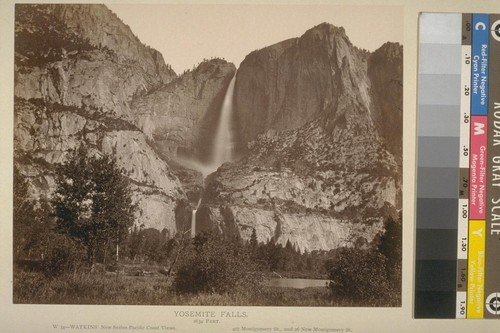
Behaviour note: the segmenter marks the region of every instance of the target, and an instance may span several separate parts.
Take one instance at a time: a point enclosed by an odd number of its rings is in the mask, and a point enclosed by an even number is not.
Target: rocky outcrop
[[[210,223],[222,232],[236,228],[242,237],[250,237],[253,227],[262,242],[272,236],[279,243],[285,244],[289,240],[304,250],[326,250],[338,247],[340,243],[347,246],[369,243],[381,229],[384,220],[390,216],[395,216],[400,207],[400,168],[395,158],[384,147],[382,139],[375,140],[361,136],[351,136],[346,140],[340,140],[326,130],[316,121],[295,130],[284,131],[268,137],[262,136],[251,144],[248,156],[238,162],[225,164],[213,175],[209,177],[200,212],[210,211],[199,215],[200,228],[207,229]],[[222,206],[228,214],[217,214]],[[226,226],[234,224],[232,229]]]
[[[402,75],[403,71],[402,52],[402,48],[399,44],[391,43],[386,43],[369,56],[368,63],[368,73],[372,86],[372,91],[371,95],[374,102],[374,122],[377,127],[380,134],[383,138],[389,151],[398,159],[402,159],[402,138],[403,112],[402,108],[403,102]]]
[[[16,5],[16,30],[15,95],[25,99],[40,98],[48,102],[83,108],[93,108],[117,118],[127,119],[130,114],[129,102],[134,98],[173,80],[176,76],[174,72],[169,70],[157,52],[143,45],[117,17],[103,5],[20,5]]]
[[[352,46],[343,29],[327,24],[322,24],[306,32],[302,37],[287,40],[251,53],[244,60],[239,68],[235,91],[235,106],[240,125],[241,138],[243,142],[254,140],[258,135],[267,131],[278,131],[297,128],[316,118],[326,112],[333,114],[337,109],[342,108],[342,98],[351,95],[350,102],[356,103],[367,111],[370,103],[368,96],[369,82],[363,78],[366,74],[366,54]]]
[[[149,85],[147,76],[143,74],[143,69],[137,66],[132,66],[126,70],[114,59],[112,54],[98,50],[91,50],[80,54],[77,58],[65,59],[49,63],[41,67],[22,67],[16,72],[15,89],[15,95],[25,99],[41,99],[48,102],[77,107],[87,110],[96,110],[101,113],[105,113],[114,118],[130,119],[130,109],[129,102],[135,94],[143,90]]]
[[[178,201],[185,199],[186,195],[179,181],[166,162],[159,157],[147,142],[145,135],[133,125],[125,121],[119,121],[96,112],[91,118],[86,111],[78,108],[55,104],[49,104],[40,100],[27,100],[16,97],[15,108],[15,120],[14,155],[16,164],[23,174],[29,178],[34,197],[49,197],[55,188],[54,175],[54,165],[64,162],[69,151],[76,148],[82,143],[94,151],[100,153],[110,154],[116,158],[118,166],[124,170],[124,175],[129,181],[132,191],[133,201],[138,204],[137,219],[139,224],[160,229],[176,230],[175,211]]]
[[[63,6],[59,5],[47,5],[47,11],[67,27],[67,32],[75,34],[86,40],[92,45],[102,49],[104,48],[112,51],[117,57],[118,62],[123,65],[128,65],[139,64],[145,74],[150,76],[151,80],[151,87],[167,83],[176,78],[176,73],[165,63],[161,54],[156,50],[144,45],[133,33],[128,25],[124,24],[119,17],[105,6],[97,4],[93,5],[67,4]]]
[[[402,47],[398,44],[387,43],[373,53],[358,49],[351,44],[343,29],[327,24],[321,24],[306,32],[302,37],[282,42],[248,54],[238,70],[235,92],[235,104],[241,144],[246,152],[246,157],[236,162],[224,164],[209,179],[197,220],[201,228],[215,227],[222,232],[236,230],[243,238],[249,238],[254,227],[259,240],[264,241],[271,237],[280,244],[290,241],[304,250],[330,249],[340,246],[363,246],[372,241],[374,236],[383,229],[383,221],[390,216],[394,217],[401,208]]]
[[[202,62],[195,70],[186,73],[167,85],[151,93],[134,100],[131,106],[133,121],[150,139],[155,141],[164,155],[174,158],[178,156],[187,157],[196,157],[202,160],[206,159],[211,152],[210,145],[213,140],[213,136],[217,127],[219,112],[228,85],[236,70],[233,64],[220,59],[213,59]]]
[[[143,45],[123,23],[103,5],[16,5],[15,106],[14,156],[16,165],[30,181],[32,194],[36,197],[49,197],[54,189],[54,166],[65,161],[68,152],[82,144],[88,146],[91,151],[114,155],[132,189],[134,202],[138,205],[136,224],[174,232],[185,225],[187,221],[177,218],[189,210],[188,195],[176,174],[183,172],[180,166],[172,167],[162,154],[157,143],[139,126],[140,122],[131,109],[134,100],[151,93],[178,79],[174,72],[169,69],[158,52]],[[216,79],[208,75],[200,78],[197,84],[211,86],[205,80]],[[178,80],[188,85],[194,83],[182,77]],[[185,112],[190,113],[192,109],[186,108]],[[190,179],[195,179],[197,175],[191,175]]]
[[[249,206],[232,206],[206,207],[197,213],[197,231],[211,230],[214,226],[220,233],[232,235],[236,233],[244,239],[249,240],[255,228],[258,242],[266,243],[272,240],[279,244],[285,246],[288,240],[301,251],[328,250],[346,246],[366,246],[372,241],[377,233],[383,230],[381,222],[370,225],[339,219],[333,219],[325,215],[307,212],[295,213],[261,209]]]
[[[246,149],[246,143],[256,139],[257,135],[298,128],[315,119],[321,117],[329,124],[332,131],[336,128],[342,128],[346,122],[360,124],[360,131],[379,131],[373,135],[385,137],[388,145],[401,147],[402,91],[402,48],[399,44],[387,43],[373,54],[352,45],[343,28],[324,23],[309,30],[299,38],[290,39],[250,53],[241,64],[238,73],[235,90],[235,106],[241,144],[240,149]],[[394,135],[388,133],[395,127]]]
[[[133,198],[138,204],[137,221],[147,227],[154,228],[161,230],[166,228],[170,231],[176,231],[175,211],[179,201],[185,199],[186,195],[179,180],[168,165],[155,152],[147,143],[144,134],[139,131],[116,130],[105,133],[99,149],[104,153],[113,155],[116,159],[118,166],[124,170],[124,175],[128,178],[133,190]]]

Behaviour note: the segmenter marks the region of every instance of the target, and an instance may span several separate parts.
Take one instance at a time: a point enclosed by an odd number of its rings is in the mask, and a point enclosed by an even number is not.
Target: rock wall
[[[186,73],[178,79],[151,93],[134,100],[131,106],[133,121],[149,138],[155,141],[166,156],[175,157],[179,155],[186,157],[196,157],[202,160],[206,159],[211,152],[210,147],[217,125],[220,108],[228,85],[235,72],[234,64],[218,59],[203,62],[194,70]]]
[[[249,54],[240,65],[235,90],[235,102],[237,115],[240,123],[242,142],[253,141],[258,135],[270,130],[278,131],[297,128],[325,113],[335,116],[337,111],[346,107],[345,103],[353,103],[355,107],[362,109],[367,113],[371,108],[369,94],[370,84],[366,76],[368,54],[354,47],[345,34],[345,30],[325,23],[308,30],[303,36],[281,42]]]
[[[368,60],[368,73],[372,86],[372,97],[374,101],[374,121],[389,150],[395,156],[400,159],[402,158],[403,112],[403,91],[402,87],[403,77],[402,47],[394,43],[386,43],[372,54]]]
[[[288,240],[302,251],[328,250],[345,246],[365,246],[369,244],[377,233],[383,230],[382,223],[376,223],[368,226],[364,224],[338,219],[332,219],[324,215],[312,213],[294,213],[271,210],[265,210],[250,206],[222,206],[218,207],[205,207],[197,213],[197,231],[211,230],[214,226],[220,232],[226,234],[239,234],[244,240],[249,240],[255,228],[258,242],[266,243],[273,240],[278,244],[285,246]]]
[[[161,229],[167,228],[172,233],[187,224],[183,216],[190,210],[189,199],[193,200],[193,191],[201,181],[197,174],[169,161],[167,151],[178,148],[165,144],[164,137],[175,137],[177,133],[190,133],[177,145],[190,150],[202,136],[195,134],[201,130],[202,119],[213,112],[234,70],[234,66],[224,61],[214,60],[200,64],[196,69],[179,77],[164,62],[160,53],[142,44],[126,25],[103,5],[31,5],[17,4],[16,8],[14,157],[16,165],[29,180],[34,197],[50,197],[55,187],[53,170],[55,164],[64,162],[69,151],[82,144],[99,153],[113,154],[132,188],[134,202],[138,204],[136,224]],[[168,116],[162,123],[153,117],[158,114]],[[162,97],[176,102],[170,105]],[[177,175],[183,176],[181,181]]]
[[[374,140],[361,137],[338,141],[317,123],[313,122],[299,129],[281,132],[269,137],[262,136],[252,144],[247,157],[237,162],[224,164],[208,179],[198,219],[202,229],[209,229],[211,225],[222,232],[237,230],[247,240],[255,227],[259,240],[264,241],[272,237],[279,243],[285,244],[289,240],[303,250],[328,249],[344,246],[369,243],[381,229],[385,218],[395,216],[400,208],[399,168],[395,158],[384,147],[382,139]],[[227,214],[217,214],[222,206]]]
[[[63,6],[59,5],[47,5],[48,11],[52,14],[66,26],[69,32],[73,32],[93,45],[111,50],[117,55],[117,59],[120,64],[127,65],[137,63],[151,79],[151,85],[156,86],[160,84],[165,84],[176,78],[176,74],[169,66],[165,64],[163,57],[158,51],[143,44],[131,30],[128,25],[124,24],[119,17],[104,5],[91,5],[67,4]]]
[[[401,155],[402,129],[402,46],[394,43],[386,43],[373,53],[358,48],[352,45],[343,28],[324,23],[305,32],[301,37],[284,41],[250,53],[244,60],[239,68],[235,89],[235,105],[241,145],[239,149],[246,149],[247,143],[256,139],[259,134],[272,134],[283,130],[296,129],[315,119],[322,117],[332,131],[336,128],[343,129],[345,124],[360,124],[359,130],[366,132],[377,131],[373,136],[382,136],[389,147],[396,147],[390,151]]]
[[[129,103],[132,99],[173,80],[177,76],[165,63],[157,51],[143,45],[123,23],[108,9],[103,5],[35,5],[17,4],[16,9],[16,30],[15,95],[24,99],[41,98],[45,101],[79,107],[90,107],[120,118],[127,118],[130,113]]]
[[[373,53],[357,48],[351,44],[343,29],[327,24],[321,24],[309,30],[301,37],[284,41],[251,53],[245,59],[238,70],[235,92],[235,104],[240,137],[240,149],[246,152],[246,158],[222,166],[208,179],[198,219],[201,229],[214,227],[223,232],[237,232],[248,240],[254,227],[259,240],[264,241],[271,237],[283,245],[289,240],[303,250],[328,249],[344,246],[365,246],[382,230],[384,220],[391,216],[395,217],[401,208],[402,120],[402,48],[399,44],[387,43]]]
[[[100,116],[86,117],[86,112],[78,108],[55,104],[48,104],[40,100],[26,100],[17,98],[15,105],[15,122],[14,155],[16,164],[23,174],[29,178],[34,197],[49,197],[55,187],[53,165],[64,162],[69,151],[76,148],[81,144],[85,144],[92,150],[113,155],[116,159],[119,167],[125,170],[124,176],[128,179],[132,189],[134,202],[138,203],[137,222],[146,226],[175,231],[175,218],[174,213],[178,201],[187,198],[180,182],[166,162],[159,157],[148,143],[143,133],[127,122],[119,122],[115,119]]]

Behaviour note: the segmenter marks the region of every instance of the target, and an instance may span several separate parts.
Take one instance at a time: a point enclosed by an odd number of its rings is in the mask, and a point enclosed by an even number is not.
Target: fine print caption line
[[[134,331],[158,332],[163,331],[176,331],[179,329],[175,326],[163,325],[119,325],[75,324],[52,324],[52,329],[56,331],[67,331],[71,332],[90,331]],[[280,327],[276,326],[270,327],[236,326],[229,329],[233,332],[307,332],[330,333],[356,333],[350,327],[344,328],[335,328],[299,326],[292,326]],[[206,318],[204,319],[195,319],[192,323],[199,324],[220,324],[220,321]]]

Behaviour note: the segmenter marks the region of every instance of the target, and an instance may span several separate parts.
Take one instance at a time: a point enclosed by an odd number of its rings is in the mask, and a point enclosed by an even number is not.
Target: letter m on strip
[[[485,134],[485,123],[478,122],[474,122],[474,135],[481,135]]]

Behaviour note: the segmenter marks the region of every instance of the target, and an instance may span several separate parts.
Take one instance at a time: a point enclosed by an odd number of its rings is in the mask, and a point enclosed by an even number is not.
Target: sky
[[[182,5],[108,4],[107,6],[125,22],[144,44],[151,46],[161,52],[166,63],[171,65],[176,73],[181,73],[187,69],[191,69],[205,58],[219,57],[234,63],[238,67],[248,53],[290,38],[299,37],[307,30],[321,23],[325,22],[344,27],[349,38],[355,46],[373,51],[387,41],[403,43],[403,7],[383,6],[293,5]]]

